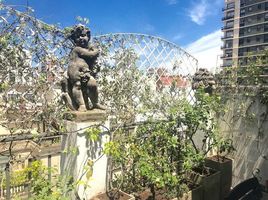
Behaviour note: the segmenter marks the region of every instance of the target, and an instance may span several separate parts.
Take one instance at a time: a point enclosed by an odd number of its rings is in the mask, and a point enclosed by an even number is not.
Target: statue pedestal
[[[74,177],[74,181],[79,181],[77,186],[77,190],[78,194],[81,199],[89,199],[94,196],[100,193],[105,192],[106,186],[107,163],[107,159],[106,155],[103,155],[104,144],[109,141],[110,137],[106,131],[108,131],[103,127],[99,127],[103,132],[103,134],[100,134],[100,139],[97,141],[91,141],[87,139],[84,133],[86,129],[91,127],[95,125],[103,125],[108,128],[110,128],[106,120],[106,112],[99,110],[93,110],[86,112],[73,112],[67,113],[72,115],[72,119],[67,121],[66,120],[67,130],[68,134],[64,135],[62,145],[63,152],[61,160],[61,170],[62,174]],[[92,176],[88,179],[87,175],[87,171],[90,170],[87,164],[88,161],[94,161],[93,172]],[[74,194],[72,194],[73,198],[71,199],[75,199]]]

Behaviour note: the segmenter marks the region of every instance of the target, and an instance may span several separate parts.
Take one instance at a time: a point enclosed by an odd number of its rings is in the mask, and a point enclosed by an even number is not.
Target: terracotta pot
[[[208,175],[202,175],[194,171],[188,174],[187,174],[189,179],[195,183],[202,186],[203,190],[203,200],[219,200],[220,198],[220,186],[219,188],[220,182],[220,172],[212,169],[210,168],[206,169],[210,172]]]
[[[219,162],[217,156],[212,156],[214,157],[209,157],[205,159],[205,164],[206,166],[216,170],[220,171],[221,175],[220,176],[220,200],[223,200],[229,194],[232,183],[232,160],[227,158],[224,158],[224,160],[221,156]]]

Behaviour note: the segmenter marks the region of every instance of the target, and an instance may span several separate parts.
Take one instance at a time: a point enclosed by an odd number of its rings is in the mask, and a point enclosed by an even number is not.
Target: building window
[[[226,50],[225,53],[226,57],[232,57],[232,50]]]
[[[264,35],[264,42],[267,43],[268,41],[268,34]]]
[[[226,28],[230,28],[234,26],[234,21],[230,21],[226,23]]]
[[[233,31],[227,31],[226,33],[226,37],[233,37]]]
[[[268,24],[265,24],[264,27],[264,32],[267,32],[268,30]]]
[[[245,25],[245,21],[246,20],[242,19],[240,21],[240,26],[244,26]]]
[[[264,17],[266,22],[267,20],[268,22],[268,13],[266,13]]]
[[[259,14],[258,16],[257,14],[257,21],[260,21],[262,17],[263,16]]]
[[[228,48],[232,48],[232,40],[227,41],[225,43],[225,47]]]
[[[244,44],[244,39],[243,38],[239,40],[239,44],[242,45]]]
[[[252,11],[252,7],[248,7],[248,12],[251,12]]]
[[[265,10],[268,10],[268,2],[265,2]]]
[[[245,9],[241,9],[240,12],[240,16],[245,16]]]
[[[249,34],[251,32],[251,28],[248,28],[247,31]]]
[[[241,0],[240,3],[241,8],[242,7],[245,6],[245,0]]]
[[[230,11],[229,13],[228,11],[226,16],[229,18],[234,17],[234,11]]]
[[[261,39],[260,36],[257,36],[256,38],[256,42],[260,42]]]
[[[261,31],[261,26],[259,24],[256,28],[257,31]]]
[[[260,10],[262,8],[262,4],[258,4],[258,9]]]
[[[228,59],[224,60],[222,67],[223,66],[224,67],[228,67],[232,65],[233,63],[232,59]]]
[[[250,37],[249,39],[248,37],[246,41],[248,42],[246,43],[248,43],[252,42],[251,41]]]
[[[241,29],[239,33],[241,37],[242,36],[244,35],[244,29]]]
[[[232,3],[228,3],[227,5],[227,9],[234,8],[235,7],[235,3],[233,1]]]
[[[252,17],[248,17],[247,19],[248,23],[251,23],[253,21]]]

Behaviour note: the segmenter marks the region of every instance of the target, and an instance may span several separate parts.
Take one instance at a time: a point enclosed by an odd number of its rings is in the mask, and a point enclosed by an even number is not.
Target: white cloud
[[[215,15],[216,14],[215,11],[218,7],[222,7],[222,0],[196,0],[193,2],[193,6],[190,8],[189,9],[188,14],[192,21],[198,24],[198,25],[202,25],[204,24],[207,17],[211,15]]]
[[[211,71],[215,71],[217,66],[218,68],[221,63],[220,56],[222,53],[220,48],[222,44],[221,39],[222,33],[220,29],[216,31],[202,37],[194,42],[184,47],[184,49],[192,55],[197,59],[199,63],[199,67],[206,68],[210,70]]]
[[[191,18],[191,20],[199,25],[200,25],[204,24],[205,18],[207,14],[208,4],[206,0],[203,0],[199,3],[195,3],[197,4],[193,7],[191,9],[189,13],[189,15]]]
[[[170,5],[174,5],[178,3],[178,1],[176,0],[166,0],[166,2]]]

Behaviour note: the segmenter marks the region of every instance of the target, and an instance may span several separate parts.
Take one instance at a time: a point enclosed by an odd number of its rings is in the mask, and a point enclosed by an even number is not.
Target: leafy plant
[[[92,140],[90,141],[94,142],[98,141],[101,133],[101,130],[98,128],[87,128],[84,132],[85,135],[87,139]]]
[[[48,180],[48,173],[52,173],[54,169],[50,169],[42,165],[41,161],[35,161],[31,163],[31,166],[26,169],[27,173],[29,173],[31,178],[30,180],[31,186],[31,191],[32,195],[30,199],[31,200],[68,200],[70,199],[68,195],[69,192],[74,189],[74,186],[71,177],[66,177],[60,176],[53,181]]]
[[[122,130],[117,133],[115,140],[106,145],[105,152],[113,158],[115,165],[120,167],[122,174],[115,176],[117,177],[113,180],[115,184],[121,184],[116,186],[128,192],[140,192],[146,188],[150,188],[153,200],[155,199],[158,191],[164,190],[168,195],[181,196],[185,190],[185,177],[184,175],[186,171],[191,170],[194,159],[191,158],[193,151],[190,151],[184,140],[182,135],[177,131],[176,123],[172,122],[150,122],[150,123],[139,126],[136,132],[128,134]]]
[[[226,157],[228,155],[234,151],[235,151],[235,149],[233,145],[233,141],[229,138],[228,139],[221,137],[219,138],[215,141],[215,145],[214,145],[216,149],[218,161],[222,158],[222,160],[223,162]]]

